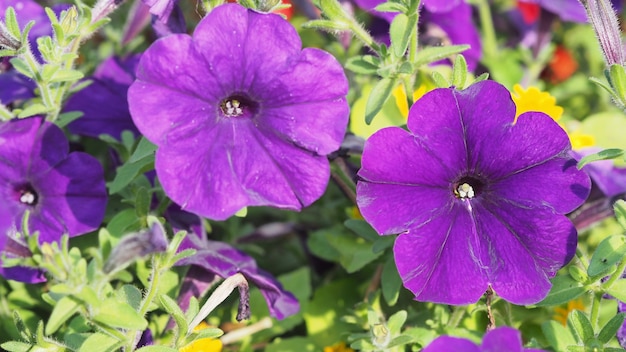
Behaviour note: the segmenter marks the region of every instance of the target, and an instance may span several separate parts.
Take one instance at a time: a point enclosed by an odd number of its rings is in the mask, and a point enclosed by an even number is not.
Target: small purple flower
[[[519,331],[513,328],[504,326],[490,331],[484,336],[482,344],[478,346],[471,341],[463,338],[447,336],[440,336],[429,344],[422,352],[541,352],[545,350],[523,348],[522,343],[521,335]]]
[[[490,285],[503,298],[515,304],[533,304],[546,296],[551,286],[550,278],[574,256],[577,240],[576,230],[564,214],[578,207],[589,194],[590,182],[587,174],[576,169],[576,161],[568,155],[571,148],[566,132],[548,116],[538,112],[523,113],[514,125],[515,107],[508,91],[501,85],[492,81],[483,81],[461,91],[450,88],[431,91],[415,103],[409,112],[408,131],[396,127],[383,129],[372,136],[365,144],[357,189],[357,201],[364,218],[382,235],[400,233],[394,247],[396,265],[406,287],[416,294],[416,300],[450,304],[474,304]]]
[[[31,232],[40,231],[40,243],[58,241],[63,234],[77,236],[96,229],[103,219],[107,200],[102,167],[96,159],[85,153],[77,152],[69,153],[69,144],[63,132],[55,125],[45,121],[40,117],[7,121],[0,125],[0,189],[0,194],[8,206],[2,210],[0,217],[10,219],[13,227],[20,232],[22,219],[26,210],[30,211],[29,228]],[[2,236],[6,236],[11,229],[2,229]]]
[[[93,137],[97,137],[102,134],[107,134],[119,140],[123,130],[130,130],[135,136],[139,133],[133,122],[129,112],[127,96],[128,88],[135,79],[135,71],[141,55],[133,55],[123,59],[115,57],[108,58],[100,64],[90,79],[93,83],[72,96],[65,105],[64,111],[81,111],[85,115],[69,124],[68,128],[73,133]]]
[[[271,315],[279,319],[295,314],[299,311],[299,304],[297,300],[290,292],[284,291],[280,283],[275,280],[270,274],[258,268],[253,258],[223,242],[207,240],[205,232],[201,230],[202,236],[191,231],[180,245],[180,250],[191,248],[198,250],[194,255],[180,261],[175,265],[192,265],[188,272],[181,289],[179,300],[181,307],[187,307],[190,296],[200,296],[204,294],[215,276],[226,278],[235,274],[240,273],[255,286],[259,288],[267,303]],[[190,227],[198,229],[198,225]]]
[[[137,79],[129,89],[130,111],[136,126],[157,147],[155,167],[166,194],[184,209],[212,219],[224,220],[246,206],[266,205],[295,210],[308,206],[324,193],[329,177],[329,164],[326,155],[338,149],[345,133],[349,111],[345,96],[349,88],[342,67],[330,54],[318,49],[301,49],[301,41],[295,29],[278,15],[258,13],[235,4],[226,4],[215,9],[199,23],[193,36],[183,34],[167,36],[156,41],[142,56],[137,72]]]

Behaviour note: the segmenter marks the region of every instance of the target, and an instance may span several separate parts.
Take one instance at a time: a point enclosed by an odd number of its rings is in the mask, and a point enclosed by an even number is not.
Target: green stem
[[[151,303],[153,302],[157,294],[161,274],[164,268],[162,268],[161,255],[154,255],[152,262],[152,271],[150,280],[150,284],[147,292],[145,296],[140,305],[138,312],[141,316],[145,316]],[[130,351],[134,350],[136,337],[138,330],[129,330],[126,334],[125,339],[127,344],[124,350],[126,351]]]
[[[493,27],[493,23],[491,11],[488,0],[478,0],[474,1],[478,6],[479,15],[481,27],[483,31],[483,39],[482,44],[484,57],[488,58],[495,57],[497,54],[497,44],[494,26]]]
[[[367,46],[373,50],[378,51],[377,46],[373,38],[367,31],[363,29],[363,27],[352,18],[350,18],[349,27],[355,36],[359,39]]]
[[[595,332],[598,328],[599,314],[599,309],[602,297],[602,293],[600,292],[594,292],[593,295],[592,304],[591,308],[590,321]]]
[[[452,328],[457,328],[460,323],[464,317],[466,313],[467,309],[466,306],[455,306],[449,320],[447,324],[447,327]]]

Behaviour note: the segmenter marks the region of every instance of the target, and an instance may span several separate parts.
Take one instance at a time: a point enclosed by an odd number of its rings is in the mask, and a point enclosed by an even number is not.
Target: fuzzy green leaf
[[[550,306],[562,304],[569,302],[569,301],[578,297],[587,291],[587,288],[581,283],[575,280],[569,275],[558,275],[552,279],[552,288],[545,299],[535,305],[538,306]]]
[[[579,161],[577,165],[578,169],[582,169],[586,165],[591,162],[601,160],[605,160],[618,158],[624,154],[624,150],[615,148],[610,149],[606,149],[601,151],[597,153],[591,154],[584,157]]]
[[[365,121],[367,125],[371,124],[372,120],[381,109],[391,94],[396,82],[396,78],[383,78],[374,86],[371,92],[366,104],[365,115]]]
[[[613,266],[623,259],[626,254],[626,236],[620,235],[615,235],[606,238],[599,244],[592,257],[587,273],[592,277],[607,272]]]

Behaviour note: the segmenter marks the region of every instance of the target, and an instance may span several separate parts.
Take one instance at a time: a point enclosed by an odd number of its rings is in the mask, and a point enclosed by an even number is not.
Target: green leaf
[[[553,320],[545,322],[540,326],[544,335],[548,341],[555,351],[566,351],[567,347],[576,344],[576,341],[569,330],[559,323]]]
[[[179,350],[174,348],[163,346],[159,346],[153,345],[151,346],[146,346],[136,350],[136,352],[178,352]]]
[[[597,153],[591,154],[584,157],[579,161],[577,165],[578,169],[580,169],[590,162],[601,160],[605,160],[618,158],[624,154],[624,150],[616,148],[612,148],[610,149],[606,149],[601,151]]]
[[[381,237],[367,222],[363,220],[353,219],[349,219],[344,222],[344,224],[347,228],[351,230],[356,234],[365,239],[371,242],[377,241]]]
[[[170,314],[176,323],[181,334],[186,334],[188,330],[189,326],[184,313],[175,301],[171,298],[165,294],[161,294],[159,297],[159,301],[160,305],[164,308],[164,310]]]
[[[403,4],[398,2],[385,2],[376,6],[375,9],[376,11],[385,12],[397,12],[404,13],[408,12],[408,8]]]
[[[377,72],[380,61],[377,57],[370,55],[360,56],[352,57],[347,60],[345,64],[345,68],[355,73],[360,74],[366,74],[373,75]]]
[[[403,13],[400,13],[395,16],[390,26],[389,32],[391,41],[391,50],[393,54],[397,57],[403,57],[408,47],[409,39],[412,32],[411,22],[409,16]]]
[[[46,325],[45,330],[46,335],[50,335],[54,333],[74,315],[79,309],[81,305],[81,303],[68,296],[62,298],[57,302],[52,311]]]
[[[92,352],[96,351],[101,352],[111,352],[118,351],[123,344],[123,342],[109,335],[101,333],[94,333],[85,340],[78,350],[80,352]]]
[[[0,344],[0,346],[3,351],[14,352],[26,352],[31,351],[31,350],[34,346],[30,344],[16,341],[11,341]]]
[[[433,71],[432,74],[432,78],[436,86],[440,88],[447,88],[451,86],[451,83],[447,81],[447,80],[441,73],[437,71]]]
[[[592,277],[607,272],[626,255],[626,237],[622,235],[615,235],[606,238],[599,244],[592,257],[587,273]]]
[[[116,328],[135,330],[145,330],[149,324],[143,316],[142,316],[126,302],[122,302],[111,298],[104,301],[102,305],[99,308],[98,312],[94,315],[93,319],[98,322]]]
[[[571,277],[577,281],[581,283],[585,284],[589,278],[587,274],[584,270],[577,266],[568,266],[568,271]]]
[[[372,248],[372,252],[375,253],[379,253],[383,252],[388,248],[392,247],[395,241],[395,236],[382,236],[377,239],[374,243]]]
[[[38,115],[42,115],[46,114],[49,110],[47,107],[42,104],[38,103],[37,103],[30,105],[23,110],[18,114],[18,117],[21,118]]]
[[[73,121],[83,116],[83,112],[77,111],[73,111],[71,112],[67,112],[61,113],[57,119],[55,120],[55,124],[60,127],[62,128],[66,126]]]
[[[408,316],[407,311],[403,310],[400,310],[392,315],[388,320],[387,322],[387,326],[390,331],[392,335],[396,335],[400,333],[402,327],[406,321]]]
[[[146,187],[139,187],[136,194],[135,201],[135,208],[136,214],[138,218],[142,218],[146,217],[149,213],[151,209],[151,194]]]
[[[133,309],[138,310],[140,306],[142,299],[142,294],[140,290],[136,286],[127,284],[121,287],[117,292],[118,297],[125,302],[130,305]]]
[[[50,82],[54,83],[61,82],[74,82],[79,80],[83,78],[84,74],[81,72],[76,70],[68,69],[62,69],[64,70],[59,70],[55,72]]]
[[[400,335],[392,339],[386,347],[386,348],[390,348],[398,346],[402,346],[414,342],[414,338],[412,336],[406,335]]]
[[[383,270],[381,280],[381,288],[384,299],[386,300],[389,306],[394,306],[398,300],[400,291],[402,287],[402,281],[398,273],[393,256],[389,256],[388,260],[384,263]]]
[[[47,82],[50,81],[55,74],[60,68],[58,65],[48,64],[44,64],[42,68],[41,73],[42,80]]]
[[[327,20],[312,20],[307,22],[302,25],[303,28],[311,28],[315,29],[324,30],[328,32],[334,33],[337,31],[346,31],[350,30],[349,24],[343,22],[339,22]]]
[[[545,299],[535,305],[536,306],[551,306],[563,304],[569,302],[569,301],[578,297],[587,291],[587,288],[581,283],[575,280],[569,275],[558,275],[552,279],[552,287],[549,293]]]
[[[614,297],[618,300],[624,302],[626,302],[626,279],[620,279],[613,283],[610,288],[605,289],[604,292]]]
[[[569,314],[568,324],[571,324],[575,332],[579,335],[581,341],[586,341],[595,337],[594,331],[590,321],[586,314],[578,310],[575,310]]]
[[[616,336],[617,331],[620,329],[626,318],[626,313],[619,313],[609,320],[599,333],[597,337],[601,344],[606,344],[612,339]]]
[[[23,59],[16,57],[13,58],[9,60],[11,64],[18,72],[27,77],[33,79],[35,78],[35,72],[33,72],[29,66]]]
[[[610,66],[609,71],[610,82],[620,101],[622,105],[626,105],[626,72],[624,68],[621,64],[614,64]]]
[[[193,340],[198,340],[207,338],[214,339],[219,337],[223,335],[224,333],[221,329],[217,328],[204,328],[204,329],[194,332],[189,336],[194,336]]]
[[[625,231],[626,229],[626,201],[619,199],[613,205],[615,215],[618,222],[622,227]]]
[[[452,79],[452,85],[460,89],[464,89],[468,71],[467,63],[463,55],[457,55],[453,66]]]
[[[367,125],[371,124],[372,120],[381,109],[391,94],[396,82],[396,78],[383,78],[374,86],[371,92],[368,100],[366,104],[365,115],[365,121]]]
[[[12,6],[8,6],[6,9],[5,13],[4,22],[9,33],[15,38],[19,38],[21,37],[21,33],[14,8]]]
[[[108,185],[110,194],[116,194],[133,181],[138,176],[149,170],[153,169],[154,161],[154,155],[150,155],[133,162],[128,162],[119,167],[113,181],[106,184]]]
[[[449,46],[445,46],[427,47],[419,50],[416,56],[415,63],[414,61],[415,66],[420,66],[429,64],[446,58],[460,53],[470,48],[470,45],[453,45]]]
[[[157,146],[142,136],[139,141],[136,148],[131,156],[128,161],[132,163],[153,155],[157,149]]]

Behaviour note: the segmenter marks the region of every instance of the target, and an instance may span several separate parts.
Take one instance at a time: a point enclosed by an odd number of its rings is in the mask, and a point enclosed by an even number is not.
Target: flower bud
[[[586,10],[591,23],[597,36],[608,67],[615,64],[626,65],[626,59],[622,44],[618,20],[614,10],[609,0],[581,0]]]

